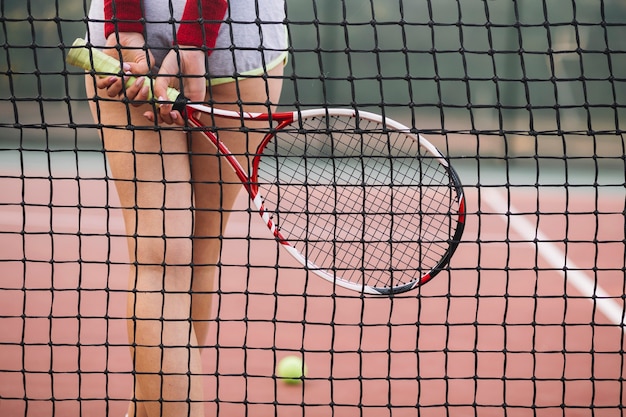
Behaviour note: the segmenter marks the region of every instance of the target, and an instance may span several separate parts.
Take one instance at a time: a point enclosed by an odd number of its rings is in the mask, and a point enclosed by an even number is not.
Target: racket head
[[[458,175],[438,150],[423,137],[397,122],[368,112],[340,109],[319,109],[295,113],[291,121],[282,123],[259,147],[253,163],[251,178],[259,206],[268,225],[288,252],[309,270],[334,284],[366,294],[387,295],[408,291],[426,283],[446,268],[461,239],[465,221],[465,203],[463,191]]]

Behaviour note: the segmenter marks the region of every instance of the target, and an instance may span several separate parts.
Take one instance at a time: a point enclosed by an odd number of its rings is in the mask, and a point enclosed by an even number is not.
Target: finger
[[[155,113],[152,111],[147,111],[143,113],[143,116],[148,120],[153,123],[155,122]]]
[[[132,101],[147,101],[151,97],[148,83],[146,83],[146,76],[134,76],[129,72],[124,77],[109,77],[102,85],[107,91],[107,95],[110,97],[124,97]],[[143,103],[133,103],[133,105],[138,105]]]
[[[163,122],[167,124],[176,124],[183,125],[184,121],[179,112],[174,110],[171,102],[169,102],[167,98],[161,96],[158,101],[163,103],[159,106],[158,111],[159,119]]]
[[[124,87],[123,84],[123,78],[119,77],[113,77],[115,81],[111,83],[106,89],[106,93],[108,97],[112,98],[119,97],[122,92]]]
[[[133,105],[137,106],[143,104],[141,101],[146,101],[148,98],[148,86],[144,86],[146,78],[143,76],[141,76],[136,78],[127,84],[124,93],[126,97],[130,100],[134,101]]]
[[[106,90],[106,95],[111,98],[119,97],[124,88],[124,85],[127,81],[128,77],[112,76],[106,76],[104,77],[98,77],[96,80],[96,87],[102,90]]]
[[[101,89],[110,87],[113,84],[120,79],[120,76],[112,75],[107,76],[103,74],[96,78],[96,87]],[[125,73],[129,75],[130,66],[126,63],[124,63],[122,68]]]
[[[159,117],[164,123],[171,124],[175,123],[182,125],[184,122],[179,112],[173,110],[173,104],[168,97],[167,92],[172,76],[158,76],[154,85],[154,93],[160,103],[158,110]]]
[[[139,105],[144,104],[150,100],[151,98],[150,89],[149,85],[145,85],[145,83],[144,83],[139,91],[135,97],[136,105]]]
[[[125,68],[125,74],[133,74],[136,76],[150,76],[150,71],[145,60],[141,62],[133,62],[124,64]]]
[[[99,89],[106,89],[108,88],[117,81],[119,77],[114,76],[111,76],[107,77],[97,77],[96,80],[96,88]]]
[[[156,124],[158,124],[171,122],[170,118],[165,119],[161,116],[160,109],[161,105],[157,104],[156,106],[153,106],[151,110],[147,111],[144,112],[143,115],[146,119]]]

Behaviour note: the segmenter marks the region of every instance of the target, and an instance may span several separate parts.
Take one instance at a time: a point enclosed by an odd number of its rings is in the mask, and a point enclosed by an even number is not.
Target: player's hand
[[[173,87],[179,89],[190,102],[200,102],[204,101],[206,93],[206,53],[196,48],[181,46],[171,50],[164,59],[154,84],[154,95],[160,101],[168,101],[167,96],[167,87]],[[184,125],[184,121],[179,112],[172,110],[172,104],[167,103],[159,105],[157,113],[153,112],[148,112],[144,113],[145,117],[154,122],[156,117],[159,122],[173,124]],[[183,86],[179,86],[182,79]]]
[[[151,52],[145,49],[145,40],[142,34],[129,32],[123,32],[118,34],[122,55],[122,70],[127,75],[123,77],[115,76],[103,77],[98,79],[96,86],[97,88],[105,91],[107,96],[113,98],[120,97],[124,97],[131,101],[135,101],[134,105],[140,105],[142,101],[148,100],[149,94],[149,88],[144,85],[145,76],[149,73],[150,69],[149,63],[154,64],[154,58]],[[106,46],[116,46],[118,43],[118,39],[115,34],[111,34],[107,39]],[[121,59],[118,50],[114,48],[108,48],[104,52],[117,59]],[[133,84],[125,86],[127,79],[132,76],[137,77]]]

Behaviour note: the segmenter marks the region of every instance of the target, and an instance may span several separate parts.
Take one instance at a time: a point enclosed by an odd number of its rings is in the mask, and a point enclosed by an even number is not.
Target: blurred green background
[[[281,102],[282,107],[356,106],[391,116],[429,136],[443,151],[453,157],[588,158],[624,170],[624,128],[626,112],[626,1],[618,0],[287,0],[287,17],[291,50]],[[2,143],[14,141],[45,141],[45,146],[59,146],[63,137],[78,147],[90,147],[96,136],[87,113],[81,72],[64,64],[65,47],[84,34],[89,1],[2,0],[0,71],[0,131]]]

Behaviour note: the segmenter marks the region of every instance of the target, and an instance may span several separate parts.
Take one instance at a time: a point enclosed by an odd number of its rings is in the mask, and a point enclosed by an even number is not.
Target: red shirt
[[[200,47],[204,46],[210,49],[214,47],[220,25],[228,6],[227,0],[187,0],[177,34],[176,41],[177,45],[183,45]],[[142,21],[143,16],[141,0],[105,0],[104,6],[105,20],[105,38],[115,31],[122,32],[130,32],[145,33]]]

